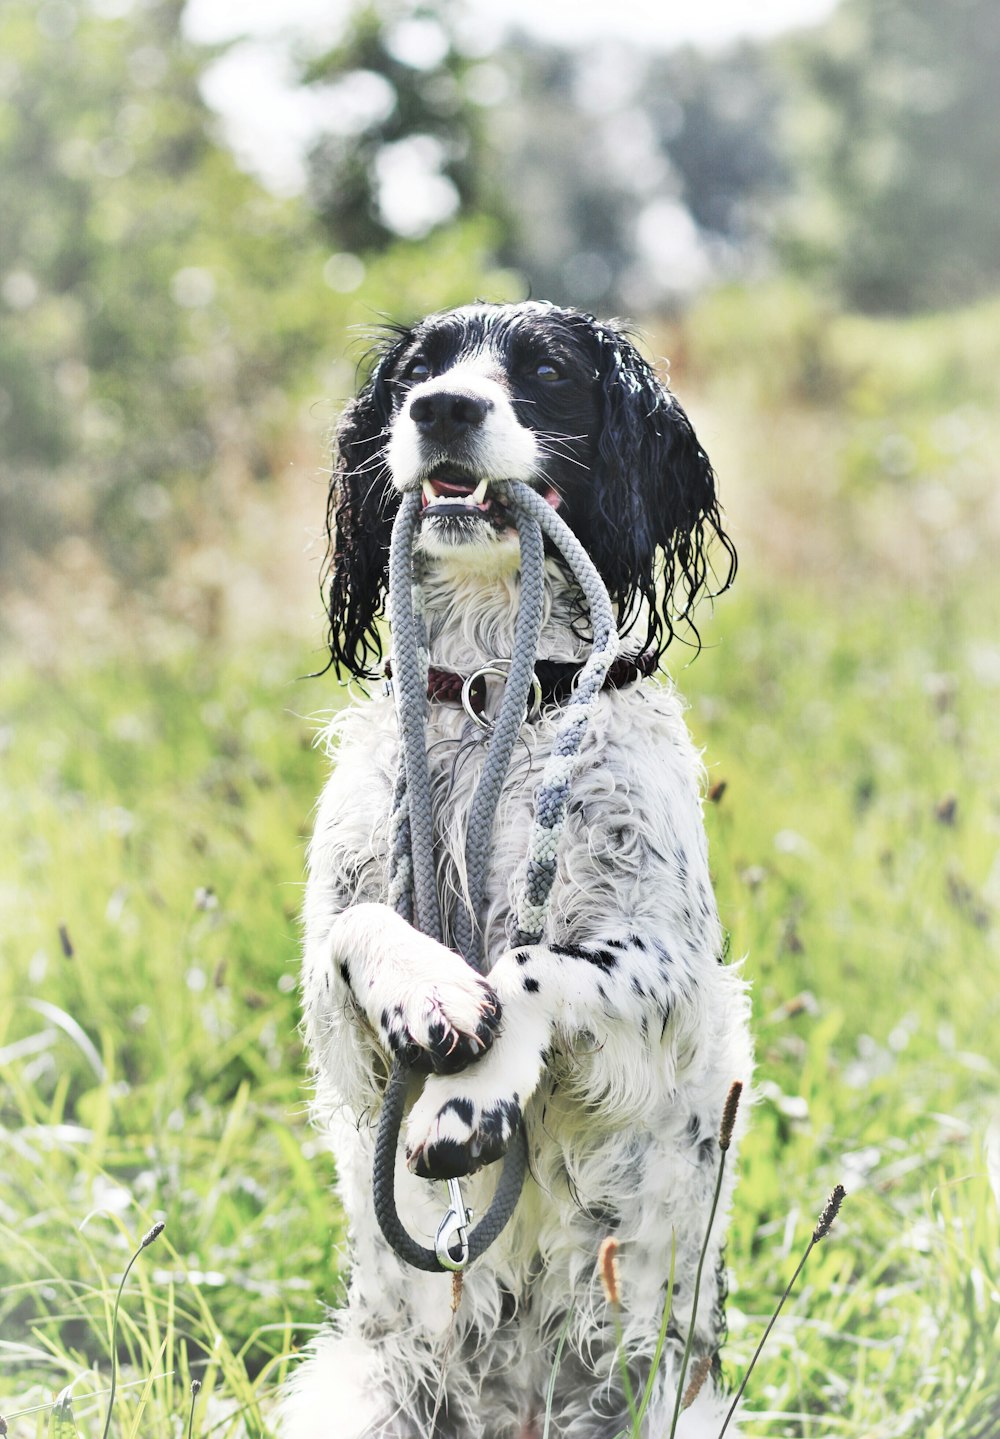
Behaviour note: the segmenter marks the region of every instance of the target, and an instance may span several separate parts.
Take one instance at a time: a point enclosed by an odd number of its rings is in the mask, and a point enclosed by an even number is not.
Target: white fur
[[[636,1384],[644,1385],[656,1342],[675,1237],[676,1288],[671,1331],[643,1434],[668,1433],[680,1354],[691,1317],[694,1275],[717,1171],[719,1122],[730,1083],[751,1078],[747,996],[736,968],[720,963],[723,941],[711,888],[701,809],[701,767],[671,685],[644,681],[601,696],[586,738],[559,859],[545,944],[510,948],[505,927],[523,876],[532,797],[556,728],[551,713],[524,727],[498,805],[484,918],[488,981],[481,980],[449,949],[414,932],[386,906],[390,808],[399,743],[392,699],[378,696],[341,714],[329,731],[337,762],[319,804],[305,905],[304,1023],[316,1084],[315,1113],[336,1154],[338,1195],[348,1222],[351,1275],[348,1301],[299,1366],[282,1406],[280,1433],[292,1439],[424,1439],[439,1399],[438,1439],[538,1439],[558,1334],[569,1326],[551,1417],[553,1439],[614,1439],[624,1423],[612,1319],[594,1269],[598,1246],[609,1231],[619,1237],[623,1341]],[[415,1079],[404,1139],[411,1166],[443,1139],[468,1145],[492,1114],[524,1112],[532,1167],[514,1218],[494,1246],[467,1272],[460,1308],[453,1316],[451,1277],[410,1270],[385,1244],[374,1219],[370,1190],[374,1132],[389,1053],[401,1041],[426,1046],[435,1019],[448,1044],[464,1043],[479,1056],[460,1073]],[[446,557],[427,564],[424,593],[433,663],[464,673],[511,653],[518,600],[517,574]],[[444,912],[462,888],[465,822],[483,757],[482,734],[457,706],[430,705],[427,750],[440,823],[439,885]],[[402,1153],[397,1160],[397,1204],[412,1235],[429,1244],[446,1207],[445,1187],[413,1176]],[[550,564],[540,656],[577,658],[586,645],[571,628],[573,605],[560,571]],[[733,1180],[734,1142],[695,1319],[696,1347],[718,1343],[715,1283]],[[709,1382],[678,1428],[681,1439],[708,1439],[718,1433],[727,1404]],[[493,1165],[463,1181],[467,1202],[482,1215],[497,1177]],[[398,425],[389,453],[411,479],[410,439]],[[495,1038],[490,1019],[497,999],[503,1015]]]
[[[532,431],[519,424],[495,360],[485,351],[480,355],[450,368],[446,373],[413,386],[392,430],[386,456],[394,483],[400,490],[415,488],[437,465],[447,461],[449,452],[428,448],[410,414],[410,405],[422,397],[444,392],[474,395],[485,400],[490,408],[479,434],[474,468],[476,477],[497,480],[530,480],[535,473],[539,457],[536,438]]]

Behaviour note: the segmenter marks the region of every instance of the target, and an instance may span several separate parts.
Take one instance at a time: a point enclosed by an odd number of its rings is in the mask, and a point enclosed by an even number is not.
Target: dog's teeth
[[[425,479],[422,484],[422,491],[424,496],[428,503],[433,503],[438,497],[430,480]]]
[[[482,504],[485,499],[489,485],[488,479],[483,478],[471,496],[472,503],[477,504]]]

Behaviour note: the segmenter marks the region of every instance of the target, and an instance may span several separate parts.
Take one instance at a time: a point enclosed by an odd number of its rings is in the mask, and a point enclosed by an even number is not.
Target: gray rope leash
[[[470,809],[465,854],[469,903],[458,907],[453,928],[456,947],[482,973],[484,969],[483,935],[479,917],[485,894],[490,853],[490,843],[497,806],[515,744],[525,717],[534,675],[534,666],[544,607],[544,551],[540,526],[534,517],[517,514],[521,565],[521,594],[513,644],[513,652],[499,711],[490,733],[486,757]]]
[[[518,511],[532,516],[561,552],[582,592],[591,614],[592,648],[558,726],[535,800],[534,818],[529,843],[527,872],[515,913],[516,928],[510,938],[511,945],[538,942],[543,931],[556,870],[558,846],[565,823],[570,788],[586,730],[609,669],[619,652],[613,607],[604,582],[581,543],[557,513],[535,490],[521,482],[511,482],[507,488]]]
[[[463,957],[482,972],[485,963],[479,913],[485,893],[490,841],[497,804],[531,691],[544,601],[544,558],[542,531],[559,547],[590,608],[593,648],[559,724],[536,797],[525,881],[515,911],[512,944],[536,942],[541,936],[556,872],[558,845],[565,822],[571,782],[587,725],[617,648],[613,609],[605,586],[583,547],[551,506],[524,483],[493,486],[512,506],[520,538],[521,598],[506,686],[471,806],[465,853],[468,905],[459,903],[452,927]],[[390,903],[423,932],[440,941],[443,933],[435,876],[432,802],[426,748],[427,656],[419,587],[413,583],[413,545],[422,510],[420,491],[404,494],[392,533],[389,573],[394,638],[393,659],[401,751],[390,830]],[[527,1167],[527,1142],[523,1118],[512,1141],[490,1208],[469,1236],[466,1232],[468,1218],[457,1179],[448,1181],[452,1205],[439,1228],[435,1250],[418,1244],[403,1227],[395,1206],[394,1188],[396,1152],[410,1072],[398,1058],[394,1063],[382,1105],[373,1166],[374,1209],[383,1235],[403,1260],[426,1272],[460,1269],[483,1253],[501,1232],[515,1209]],[[457,1250],[448,1242],[456,1234]]]
[[[397,812],[405,806],[405,820],[394,826],[394,840],[390,863],[390,888],[398,890],[399,868],[408,862],[412,870],[410,887],[414,925],[429,936],[441,941],[442,931],[435,876],[433,826],[425,733],[426,699],[426,673],[421,654],[422,623],[418,630],[412,584],[412,549],[421,514],[421,493],[417,491],[404,495],[393,529],[390,550],[389,580],[394,636],[394,679],[401,746],[401,762],[396,794]],[[396,903],[398,912],[403,901],[401,893]]]

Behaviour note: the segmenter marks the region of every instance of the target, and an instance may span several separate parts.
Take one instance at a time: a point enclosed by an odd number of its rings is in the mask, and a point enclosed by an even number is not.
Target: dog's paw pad
[[[450,1074],[465,1069],[489,1049],[499,1028],[502,1015],[500,1001],[486,982],[470,973],[467,983],[436,986],[415,995],[409,1002],[397,1004],[381,1014],[381,1028],[388,1047],[408,1065],[419,1070]]]

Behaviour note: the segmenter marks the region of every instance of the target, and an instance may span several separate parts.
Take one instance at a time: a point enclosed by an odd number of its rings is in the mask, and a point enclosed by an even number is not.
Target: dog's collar
[[[476,716],[483,717],[486,711],[487,689],[486,678],[494,667],[488,665],[467,677],[440,667],[430,666],[428,673],[427,695],[428,701],[465,706]],[[584,666],[575,661],[538,660],[533,667],[537,681],[536,702],[528,716],[531,720],[544,710],[562,706],[571,696],[576,680]],[[623,688],[655,672],[657,665],[656,651],[648,650],[636,656],[620,656],[609,667],[602,688],[606,690]],[[387,661],[383,671],[387,680],[392,678],[391,662]]]

